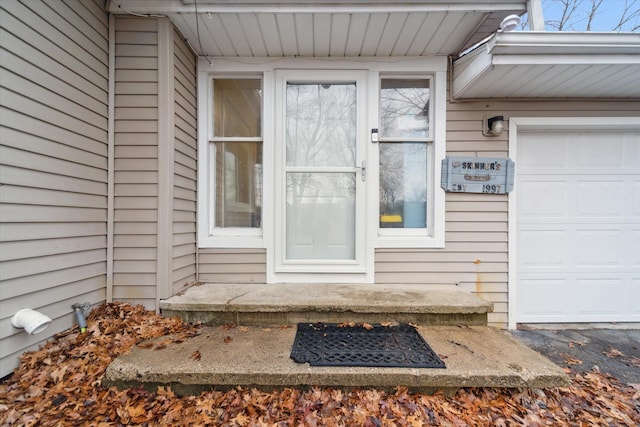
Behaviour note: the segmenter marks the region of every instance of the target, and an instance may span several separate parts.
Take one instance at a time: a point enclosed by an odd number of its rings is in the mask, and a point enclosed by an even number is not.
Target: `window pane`
[[[214,84],[214,135],[218,137],[261,137],[261,80],[257,79],[215,79]]]
[[[310,166],[314,167],[331,166],[355,166],[356,128],[356,87],[355,83],[347,84],[315,84],[287,84],[286,95],[286,153],[287,166]]]
[[[388,138],[427,138],[429,134],[429,116],[430,92],[428,79],[382,79],[381,84],[380,115],[381,137]]]
[[[426,228],[427,173],[427,143],[402,143],[380,143],[380,228]]]
[[[225,142],[215,144],[216,150],[216,194],[215,209],[216,227],[260,227],[261,219],[262,193],[262,142]]]

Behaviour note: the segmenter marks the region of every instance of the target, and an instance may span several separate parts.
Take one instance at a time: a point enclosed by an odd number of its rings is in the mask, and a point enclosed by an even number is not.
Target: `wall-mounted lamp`
[[[23,328],[27,333],[31,335],[39,333],[46,329],[53,321],[47,316],[35,310],[26,308],[18,311],[11,319],[11,324],[17,328]]]
[[[483,128],[482,132],[484,136],[493,137],[500,135],[504,129],[504,116],[485,116],[483,119]]]
[[[519,24],[520,24],[521,20],[520,16],[516,15],[509,15],[502,20],[500,24],[500,30],[504,32],[507,32],[515,30]]]

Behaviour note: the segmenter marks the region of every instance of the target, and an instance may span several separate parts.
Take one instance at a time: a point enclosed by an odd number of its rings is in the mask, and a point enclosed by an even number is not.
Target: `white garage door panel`
[[[592,132],[534,133],[519,133],[516,164],[517,218],[517,267],[516,322],[640,322],[640,134],[630,132]]]

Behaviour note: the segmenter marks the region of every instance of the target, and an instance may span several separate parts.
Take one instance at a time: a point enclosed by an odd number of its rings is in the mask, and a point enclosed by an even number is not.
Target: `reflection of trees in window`
[[[354,167],[356,159],[356,84],[304,84],[288,83],[286,90],[286,166],[311,168],[324,167]],[[310,188],[322,183],[327,184],[325,180],[312,179],[310,174],[300,174],[295,180],[288,182],[296,187],[291,189],[293,197],[314,197],[323,192],[322,188]],[[355,174],[350,173],[351,186],[355,188]]]
[[[386,78],[381,80],[380,88],[380,131],[381,141],[379,145],[379,176],[380,228],[426,228],[427,172],[427,152],[430,134],[429,129],[430,107],[430,79]]]
[[[385,207],[393,209],[398,202],[410,201],[421,202],[426,201],[426,143],[380,143],[380,201]]]
[[[383,79],[381,83],[380,104],[380,115],[381,137],[405,137],[427,137],[429,129],[429,79]]]

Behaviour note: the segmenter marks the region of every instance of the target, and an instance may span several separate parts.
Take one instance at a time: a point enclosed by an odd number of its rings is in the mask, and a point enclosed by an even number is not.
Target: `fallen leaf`
[[[224,341],[225,344],[227,344],[233,341],[233,338],[230,336],[226,336],[223,341]]]
[[[367,330],[375,329],[374,328],[374,326],[368,323],[362,323],[362,327]]]
[[[249,327],[244,326],[241,326],[237,328],[242,332],[247,332],[249,331]]]
[[[223,325],[222,326],[221,324],[220,329],[226,330],[230,330],[235,328],[238,326],[234,323],[228,323]]]
[[[155,345],[151,342],[145,342],[138,344],[137,347],[144,349],[149,349],[153,347]]]
[[[190,359],[194,359],[192,360],[197,361],[201,360],[201,354],[199,350],[196,350],[191,354]]]
[[[609,358],[614,358],[624,356],[624,354],[618,350],[613,348],[607,352],[603,352],[603,354]]]

